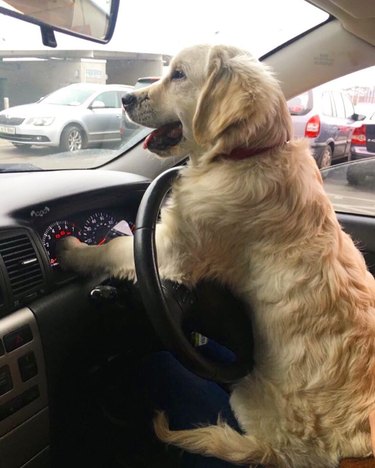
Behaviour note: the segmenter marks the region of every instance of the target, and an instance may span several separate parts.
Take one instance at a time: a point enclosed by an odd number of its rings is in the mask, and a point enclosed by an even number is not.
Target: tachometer
[[[83,237],[83,241],[88,244],[95,245],[99,245],[104,243],[109,240],[112,236],[111,229],[117,224],[117,220],[111,215],[107,213],[103,212],[96,212],[89,217],[86,221],[83,227],[82,233]]]
[[[43,235],[42,240],[44,246],[49,254],[50,260],[51,265],[58,265],[56,254],[56,244],[59,239],[69,236],[74,236],[81,239],[81,233],[80,229],[74,224],[64,220],[62,221],[58,221],[48,226],[46,230]]]

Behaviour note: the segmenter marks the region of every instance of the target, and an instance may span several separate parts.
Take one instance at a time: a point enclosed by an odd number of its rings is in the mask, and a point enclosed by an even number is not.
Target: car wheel
[[[320,159],[320,161],[319,168],[322,169],[331,166],[332,160],[332,150],[331,146],[327,145],[324,150]]]
[[[61,136],[60,143],[60,151],[67,151],[71,152],[83,149],[86,147],[86,138],[85,134],[83,130],[80,126],[76,125],[68,125],[63,131]]]

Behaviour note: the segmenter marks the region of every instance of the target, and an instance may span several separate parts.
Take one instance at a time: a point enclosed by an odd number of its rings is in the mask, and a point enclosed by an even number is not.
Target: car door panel
[[[375,274],[375,219],[370,217],[339,213],[337,216],[339,221],[346,232],[350,234],[357,243],[358,248],[360,249],[364,256],[369,269],[374,276]]]
[[[90,142],[103,141],[116,141],[120,140],[121,109],[92,109],[92,114],[89,119],[89,133],[88,137]]]
[[[89,108],[85,121],[88,131],[88,141],[91,143],[102,141],[120,141],[120,130],[122,114],[121,104],[116,91],[106,91],[96,97]]]
[[[346,102],[342,93],[338,92],[334,92],[332,93],[337,116],[336,120],[338,124],[337,126],[336,141],[335,146],[334,157],[340,158],[349,157],[351,138],[353,127],[354,122],[351,118],[354,112],[353,107],[351,112],[349,111]]]

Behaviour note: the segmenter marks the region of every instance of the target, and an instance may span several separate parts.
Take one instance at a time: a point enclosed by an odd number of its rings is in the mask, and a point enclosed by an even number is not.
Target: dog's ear
[[[193,127],[194,137],[198,144],[204,145],[209,142],[211,142],[229,126],[234,125],[242,118],[239,112],[241,108],[244,113],[248,114],[248,107],[253,98],[251,87],[246,86],[246,84],[241,82],[241,74],[237,69],[242,65],[234,58],[239,56],[240,51],[237,48],[225,46],[214,46],[210,52],[207,67],[207,79],[199,97],[196,110],[193,121]]]
[[[194,137],[197,143],[202,146],[214,143],[216,139],[226,136],[225,141],[253,143],[257,141],[267,140],[267,145],[280,144],[288,140],[291,134],[291,120],[284,96],[277,81],[267,67],[246,52],[234,47],[222,46],[212,46],[210,53],[207,66],[206,82],[199,96],[196,110],[193,120],[193,127]]]

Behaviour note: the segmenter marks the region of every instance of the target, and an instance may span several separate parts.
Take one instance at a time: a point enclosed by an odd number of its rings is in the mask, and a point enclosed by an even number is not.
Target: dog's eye
[[[184,72],[180,70],[177,69],[173,71],[171,75],[171,80],[180,80],[185,78],[186,76]]]

